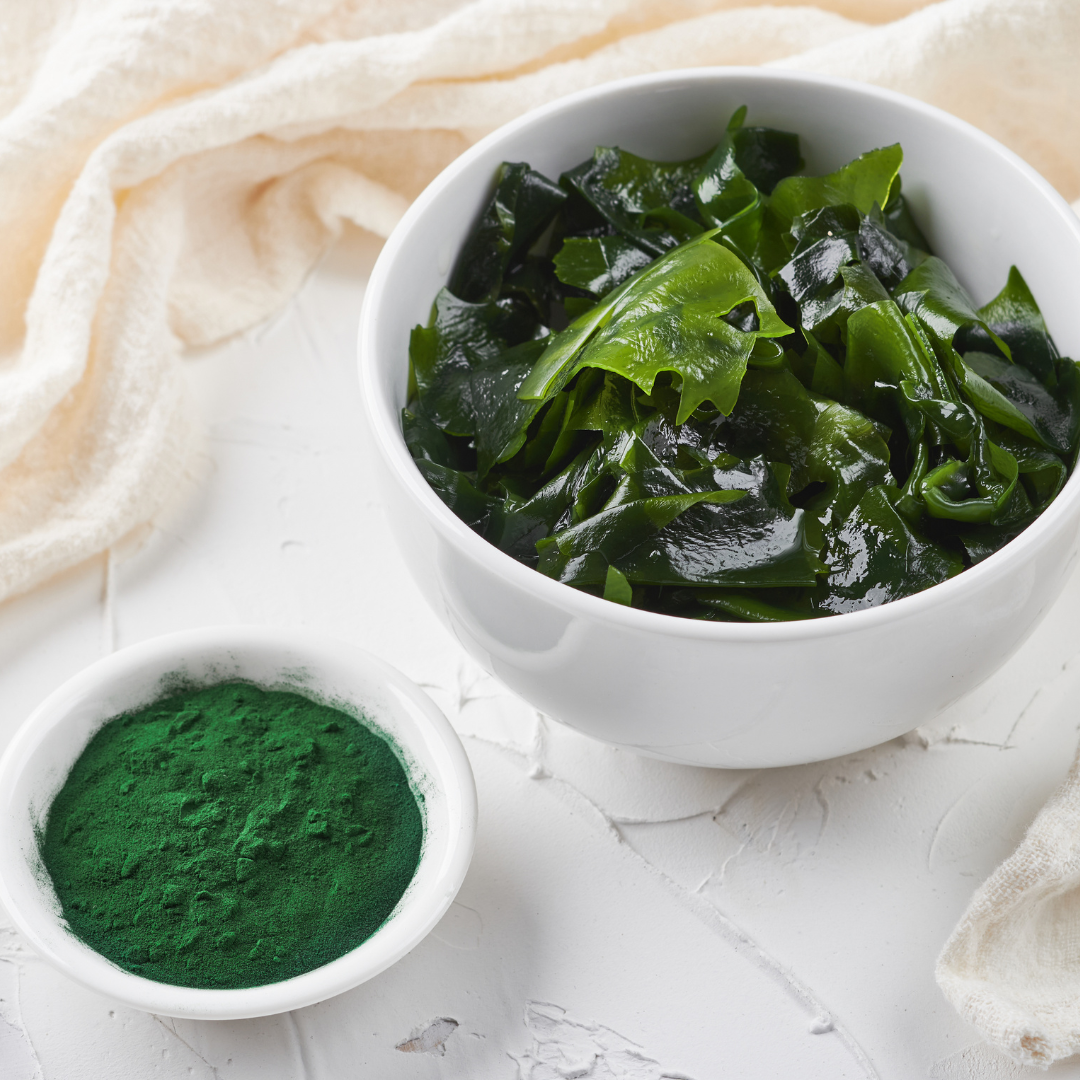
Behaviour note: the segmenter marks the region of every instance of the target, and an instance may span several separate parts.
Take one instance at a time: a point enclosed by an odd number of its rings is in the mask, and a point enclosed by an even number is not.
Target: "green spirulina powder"
[[[40,851],[71,930],[85,943],[126,970],[169,984],[208,988],[251,987],[279,981],[321,966],[359,945],[385,922],[413,877],[420,857],[424,829],[421,810],[403,767],[388,742],[345,713],[297,694],[233,682],[178,693],[105,723],[80,756],[50,808]]]

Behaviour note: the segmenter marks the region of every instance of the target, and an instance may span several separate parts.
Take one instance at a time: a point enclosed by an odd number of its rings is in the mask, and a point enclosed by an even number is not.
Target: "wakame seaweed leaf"
[[[811,483],[823,486],[808,508],[826,524],[847,516],[869,488],[889,481],[888,431],[854,409],[807,390],[789,370],[748,371],[737,405],[726,428],[729,443],[743,456],[765,455],[769,460],[783,462],[791,468],[790,487],[800,492]]]
[[[555,534],[537,545],[540,555],[539,570],[549,576],[568,582],[597,584],[601,564],[606,579],[606,568],[651,538],[686,510],[701,502],[736,502],[746,494],[740,491],[712,491],[708,492],[689,492],[628,501],[605,509],[578,524]],[[603,557],[604,563],[594,560],[585,566],[581,558],[595,553]]]
[[[1039,444],[1060,454],[1067,454],[1076,437],[1078,420],[1075,400],[1065,393],[1051,391],[1027,368],[992,354],[968,351],[961,360],[966,370],[965,390],[977,381],[980,400],[972,399],[981,412]]]
[[[926,253],[893,235],[886,226],[885,220],[872,214],[862,219],[858,232],[858,251],[862,261],[888,289],[895,289],[911,271],[929,257]]]
[[[712,150],[684,162],[655,162],[605,147],[554,184],[524,164],[506,164],[428,325],[413,330],[403,435],[421,473],[460,519],[508,555],[564,583],[617,603],[691,618],[772,622],[831,616],[893,601],[946,580],[1010,542],[1054,500],[1074,467],[1080,441],[1080,366],[1058,354],[1035,300],[1015,266],[998,296],[979,309],[944,262],[933,256],[900,190],[900,147],[875,149],[825,176],[803,177],[798,137],[775,129],[747,127],[740,108]]]
[[[840,282],[833,290],[821,293],[803,302],[800,313],[803,330],[812,332],[819,341],[826,344],[837,344],[846,341],[848,320],[853,313],[869,305],[891,300],[887,292],[872,270],[859,263],[840,267],[839,274]]]
[[[761,282],[786,256],[780,224],[768,207],[768,195],[779,181],[799,171],[803,164],[796,135],[767,128],[743,127],[746,111],[745,105],[733,115],[718,146],[709,157],[693,184],[695,202],[702,221],[720,228],[724,243],[741,256],[746,257]]]
[[[1018,476],[1018,464],[1013,455],[999,447],[979,432],[972,440],[972,450],[968,460],[949,459],[927,473],[918,486],[930,517],[968,523],[989,523],[998,521],[1007,507],[1016,487]]]
[[[810,600],[816,611],[838,614],[899,599],[946,580],[964,570],[963,562],[957,555],[930,540],[910,525],[894,506],[895,490],[880,484],[867,492],[830,542],[826,556],[831,570],[825,582]]]
[[[652,261],[651,257],[629,241],[619,236],[607,236],[598,238],[569,238],[554,258],[555,273],[562,283],[582,289],[602,298]]]
[[[659,256],[679,243],[678,237],[662,225],[649,228],[642,218],[651,211],[670,207],[685,216],[698,216],[690,186],[704,163],[704,157],[678,162],[652,162],[617,148],[598,147],[592,159],[563,174],[561,183],[579,194],[613,230],[634,244],[651,257]]]
[[[627,606],[632,604],[633,593],[632,588],[625,576],[616,567],[609,565],[606,572],[603,594],[604,599]]]
[[[852,204],[862,215],[869,215],[875,206],[885,207],[898,177],[903,158],[899,143],[883,148],[869,151],[836,171],[823,177],[792,176],[780,181],[770,197],[770,209],[783,220],[791,222],[800,215],[829,206]]]
[[[744,126],[746,107],[742,106],[733,116],[727,127],[727,135],[733,143],[735,164],[748,179],[767,197],[780,181],[799,172],[805,164],[800,152],[800,141],[797,134],[761,126]]]
[[[990,360],[975,359],[980,355],[981,336],[979,327],[963,329],[957,336],[964,338],[966,360],[971,354],[973,366],[996,387],[1004,392],[1032,422],[1046,444],[1059,453],[1070,456],[1080,436],[1080,371],[1072,360],[1060,356],[1048,332],[1040,311],[1019,270],[1012,266],[1004,290],[977,312],[988,327],[992,341],[986,344],[983,356],[1003,352],[1015,362],[1012,368],[1004,369]],[[1025,371],[1046,389],[1048,396],[1037,391]],[[994,350],[994,339],[1008,347]]]
[[[721,490],[745,492],[744,497],[731,501],[710,498],[689,508],[654,536],[615,561],[630,582],[667,586],[698,586],[787,587],[816,585],[817,575],[827,569],[818,556],[817,545],[808,541],[805,512],[791,506],[785,491],[787,475],[784,469],[758,457],[713,471],[712,482],[726,486]]]
[[[944,349],[952,344],[958,330],[965,328],[971,330],[981,328],[1006,357],[1011,360],[1011,352],[1007,344],[991,330],[976,310],[970,297],[957,280],[951,269],[940,258],[930,257],[910,272],[896,288],[894,298],[903,311],[913,314],[927,330],[939,356],[944,361]]]
[[[842,205],[820,209],[799,217],[793,223],[791,232],[797,241],[791,260],[778,270],[775,275],[783,284],[794,299],[801,302],[814,297],[834,281],[842,268],[859,259],[858,242],[859,215],[853,206]]]
[[[596,367],[622,375],[648,394],[661,371],[675,372],[681,379],[681,401],[677,422],[682,423],[704,400],[711,400],[721,412],[731,412],[756,337],[791,334],[791,329],[778,315],[748,268],[728,249],[710,241],[715,231],[704,233],[652,263],[553,340],[518,393],[523,398],[546,398],[583,367]],[[737,329],[721,318],[742,304],[752,304],[759,326],[750,332]]]
[[[977,311],[978,315],[1000,342],[1004,342],[1008,347],[1002,351],[1015,362],[1024,366],[1044,384],[1052,386],[1056,380],[1056,366],[1059,356],[1046,327],[1043,317],[1022,275],[1016,267],[1012,266],[1005,286],[997,296]],[[994,352],[993,342],[982,340],[977,328],[970,328],[964,339],[967,346],[987,352]]]
[[[900,390],[904,381],[919,387],[923,395],[937,399],[949,399],[952,393],[934,358],[892,300],[885,299],[863,306],[850,315],[847,321],[847,353],[844,367],[845,383],[853,404],[872,417],[892,426],[904,415]]]
[[[747,110],[743,106],[733,115],[719,144],[710,156],[693,182],[693,193],[699,213],[706,222],[715,227],[722,226],[736,217],[750,212],[763,204],[762,192],[752,179],[747,177],[738,163],[735,138],[741,128]],[[798,155],[797,138],[794,152]]]
[[[627,441],[617,459],[622,479],[602,511],[581,524],[554,535],[559,554],[548,546],[540,568],[563,581],[568,573],[580,582],[600,572],[600,562],[579,563],[584,547],[602,554],[608,565],[614,565],[630,580],[666,585],[811,585],[826,568],[817,557],[816,548],[806,541],[803,512],[792,507],[785,493],[788,470],[760,459],[724,461],[687,471],[668,468],[636,436]]]
[[[449,290],[463,300],[475,303],[496,298],[507,270],[515,262],[523,259],[530,246],[550,223],[566,198],[566,194],[560,187],[525,164],[502,164],[497,174],[495,192],[480,221],[463,248]]]
[[[472,411],[478,474],[482,478],[497,464],[513,457],[524,445],[526,429],[544,403],[537,401],[523,401],[516,394],[544,349],[544,342],[533,340],[508,349],[491,359],[470,369],[469,405]]]
[[[417,327],[411,332],[409,352],[411,371],[423,413],[450,435],[474,435],[475,417],[472,401],[472,375],[474,368],[486,362],[496,362],[506,348],[519,343],[532,332],[532,320],[515,300],[488,301],[472,304],[461,300],[445,288],[436,296],[432,324],[428,327]]]
[[[930,254],[931,247],[917,224],[908,204],[901,191],[901,178],[898,174],[891,190],[889,201],[883,208],[883,222],[890,234],[906,245],[906,250],[920,261]]]

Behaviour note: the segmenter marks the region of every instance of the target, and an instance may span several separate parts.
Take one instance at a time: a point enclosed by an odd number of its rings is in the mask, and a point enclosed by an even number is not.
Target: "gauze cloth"
[[[347,220],[384,237],[421,188],[472,141],[535,104],[617,77],[675,67],[770,62],[869,81],[931,101],[982,127],[1023,155],[1073,200],[1080,194],[1080,140],[1070,137],[1080,99],[1080,5],[1073,0],[824,0],[818,7],[708,0],[77,0],[6,4],[0,41],[0,302],[0,600],[104,550],[159,513],[178,487],[193,443],[184,402],[182,348],[217,342],[264,319],[288,300]]]
[[[1019,1063],[1047,1068],[1051,1063],[1080,1052],[1080,756],[1067,779],[1035,819],[1019,847],[978,890],[939,958],[936,975],[940,986],[961,1015],[977,1026],[985,1038]]]

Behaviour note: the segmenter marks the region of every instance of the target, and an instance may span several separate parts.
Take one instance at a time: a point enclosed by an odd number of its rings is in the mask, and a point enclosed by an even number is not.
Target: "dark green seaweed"
[[[950,578],[1012,541],[1055,498],[1074,466],[1080,437],[1080,370],[1059,354],[1020,271],[1013,267],[1001,294],[979,309],[944,262],[933,256],[900,190],[901,147],[874,149],[825,177],[804,176],[797,135],[744,124],[746,109],[736,111],[715,148],[686,162],[654,162],[605,146],[554,182],[521,163],[506,163],[426,327],[415,327],[410,344],[410,401],[402,416],[406,442],[421,472],[450,508],[485,539],[544,575],[615,602],[680,616],[727,621],[783,621],[849,612],[898,599]]]

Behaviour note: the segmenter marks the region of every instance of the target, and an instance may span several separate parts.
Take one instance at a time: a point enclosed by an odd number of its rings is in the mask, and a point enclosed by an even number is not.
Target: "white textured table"
[[[244,339],[190,360],[191,389],[207,430],[205,449],[175,509],[132,554],[119,551],[0,609],[0,743],[56,684],[111,649],[179,628],[234,621],[314,627],[355,642],[392,662],[428,689],[463,736],[479,783],[480,827],[475,859],[457,901],[432,935],[393,969],[348,994],[290,1015],[227,1023],[175,1021],[129,1010],[77,987],[35,958],[0,915],[0,1080],[331,1080],[411,1078],[657,1080],[840,1080],[846,1078],[989,1080],[1031,1075],[985,1048],[942,998],[931,976],[936,955],[974,888],[1014,846],[1032,816],[1068,769],[1079,734],[1080,579],[1075,580],[1023,651],[970,699],[903,739],[833,762],[770,771],[720,772],[665,765],[606,748],[542,718],[476,667],[427,610],[398,560],[368,468],[355,379],[354,332],[373,245],[356,233],[341,243],[283,316]],[[1065,1063],[1049,1075],[1080,1078],[1080,1065]]]

